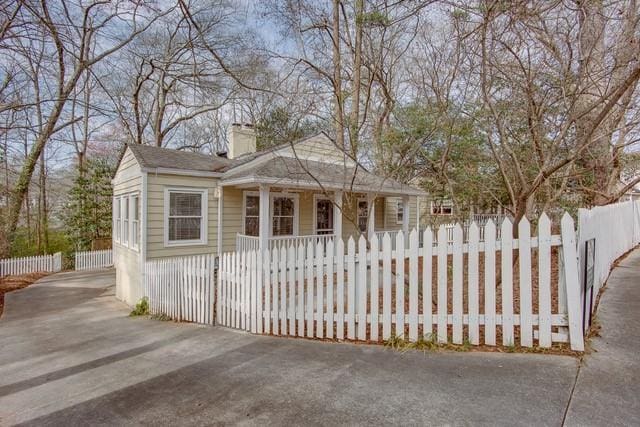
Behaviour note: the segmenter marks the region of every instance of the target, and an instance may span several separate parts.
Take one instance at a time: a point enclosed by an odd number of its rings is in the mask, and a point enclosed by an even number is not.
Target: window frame
[[[121,198],[123,198],[119,195],[113,197],[113,217],[112,221],[113,223],[112,227],[113,241],[119,244],[121,243],[121,226],[122,222],[121,213]]]
[[[448,213],[443,213],[442,209],[445,207],[443,203],[438,204],[440,205],[435,205],[433,199],[431,202],[430,211],[432,216],[452,216],[453,214],[453,202],[449,199],[442,199],[441,202],[446,202],[447,206],[446,207],[452,210]],[[434,212],[434,206],[439,206],[439,212]]]
[[[355,206],[356,211],[357,223],[357,229],[359,233],[364,234],[368,233],[369,217],[369,211],[370,207],[369,204],[369,200],[365,197],[359,197],[356,202],[356,208]],[[359,209],[359,204],[362,202],[366,203],[367,207],[367,212],[366,216],[362,217],[360,216]],[[360,221],[361,217],[366,219],[365,228],[364,230],[361,230],[360,225]]]
[[[164,247],[202,246],[208,244],[208,189],[196,187],[165,187],[164,192],[163,226],[164,242]],[[201,194],[200,239],[182,240],[169,240],[169,233],[170,205],[170,197],[171,193],[182,193]]]
[[[396,224],[403,224],[404,222],[404,204],[402,199],[398,200],[396,200]],[[400,213],[402,213],[402,216],[400,216]]]
[[[129,232],[129,247],[134,250],[139,250],[140,242],[140,196],[137,192],[129,195],[129,211],[130,209],[129,218],[130,229]],[[134,213],[136,213],[136,207],[137,209],[137,219],[135,219]]]
[[[242,234],[248,236],[246,229],[246,219],[247,197],[258,197],[258,236],[249,236],[252,237],[259,237],[260,213],[260,197],[258,191],[243,191],[242,218]]]
[[[317,228],[317,205],[318,201],[329,201],[334,209],[334,201],[329,197],[324,194],[315,193],[313,196],[313,231],[314,235],[319,235],[319,231]],[[325,235],[330,235],[335,236],[335,218],[332,217],[332,226],[331,233]]]
[[[295,237],[299,235],[299,194],[295,193],[277,192],[270,192],[269,217],[269,237]],[[292,199],[294,203],[293,226],[293,234],[289,235],[273,235],[274,205],[274,198],[287,198]]]

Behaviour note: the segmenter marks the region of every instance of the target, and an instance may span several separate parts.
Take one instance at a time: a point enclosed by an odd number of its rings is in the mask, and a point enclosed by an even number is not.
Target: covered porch
[[[221,191],[224,208],[219,227],[224,242],[220,251],[242,251],[314,243],[325,243],[329,239],[369,236],[382,231],[408,230],[417,225],[417,197],[425,194],[421,191],[396,181],[373,174],[360,167],[343,164],[274,156],[256,165],[239,166],[236,174],[225,177],[221,182]],[[225,206],[230,202],[238,208]]]

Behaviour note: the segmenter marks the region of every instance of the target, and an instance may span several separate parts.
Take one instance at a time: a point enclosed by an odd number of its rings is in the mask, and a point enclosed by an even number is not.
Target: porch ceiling
[[[421,196],[427,194],[422,191],[388,178],[384,178],[371,173],[361,168],[348,167],[341,165],[309,160],[302,160],[284,157],[277,157],[258,166],[254,169],[226,175],[220,183],[224,186],[240,186],[265,184],[275,186],[282,186],[305,189],[318,189],[323,188],[328,190],[364,193],[373,193],[392,196],[405,195]]]

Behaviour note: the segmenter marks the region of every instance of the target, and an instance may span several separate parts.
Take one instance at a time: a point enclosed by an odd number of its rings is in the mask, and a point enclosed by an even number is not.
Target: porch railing
[[[270,250],[275,249],[287,248],[292,245],[296,247],[302,244],[305,248],[312,243],[314,246],[314,253],[318,243],[320,243],[324,249],[329,239],[335,238],[333,234],[324,234],[322,235],[283,236],[270,237],[268,240]],[[236,236],[236,251],[241,252],[259,250],[259,238],[255,236],[249,236],[238,233]]]

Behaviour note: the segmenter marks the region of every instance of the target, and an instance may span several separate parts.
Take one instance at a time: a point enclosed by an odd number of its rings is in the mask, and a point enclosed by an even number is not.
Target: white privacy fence
[[[149,261],[145,263],[144,286],[144,291],[149,301],[149,306],[151,314],[162,314],[179,321],[187,321],[205,324],[212,324],[215,300],[214,295],[215,279],[215,259],[213,254],[173,258],[167,258]]]
[[[345,245],[341,239],[327,241],[325,247],[299,244],[266,251],[262,260],[260,250],[228,253],[221,255],[217,291],[217,323],[258,333],[378,342],[395,336],[414,341],[422,338],[458,344],[513,345],[549,347],[555,342],[569,342],[573,350],[584,350],[574,222],[568,214],[562,218],[561,235],[551,235],[551,223],[544,214],[538,222],[537,235],[532,236],[529,223],[525,218],[518,226],[518,238],[514,240],[511,221],[505,220],[500,226],[502,240],[496,240],[497,228],[490,220],[483,229],[484,241],[480,240],[481,229],[475,224],[470,224],[468,242],[464,242],[462,226],[456,225],[450,243],[443,225],[434,234],[430,229],[424,230],[421,240],[416,229],[410,233],[407,248],[403,233],[397,233],[394,244],[387,233],[380,241],[376,236],[369,243],[362,236],[357,244],[352,238]]]
[[[9,275],[18,275],[39,272],[57,272],[62,270],[62,254],[59,252],[54,254],[48,255],[25,257],[4,259],[0,260],[0,278]]]
[[[75,270],[87,270],[105,268],[113,265],[113,252],[110,248],[105,250],[89,251],[75,252]]]
[[[595,253],[593,269],[593,286],[587,290],[587,304],[593,309],[593,300],[608,276],[614,261],[622,255],[640,243],[640,201],[630,201],[598,207],[590,209],[579,209],[578,216],[578,236],[579,272],[583,286],[581,290],[584,294],[586,285],[585,268],[587,259],[586,242],[591,241],[594,245]]]

